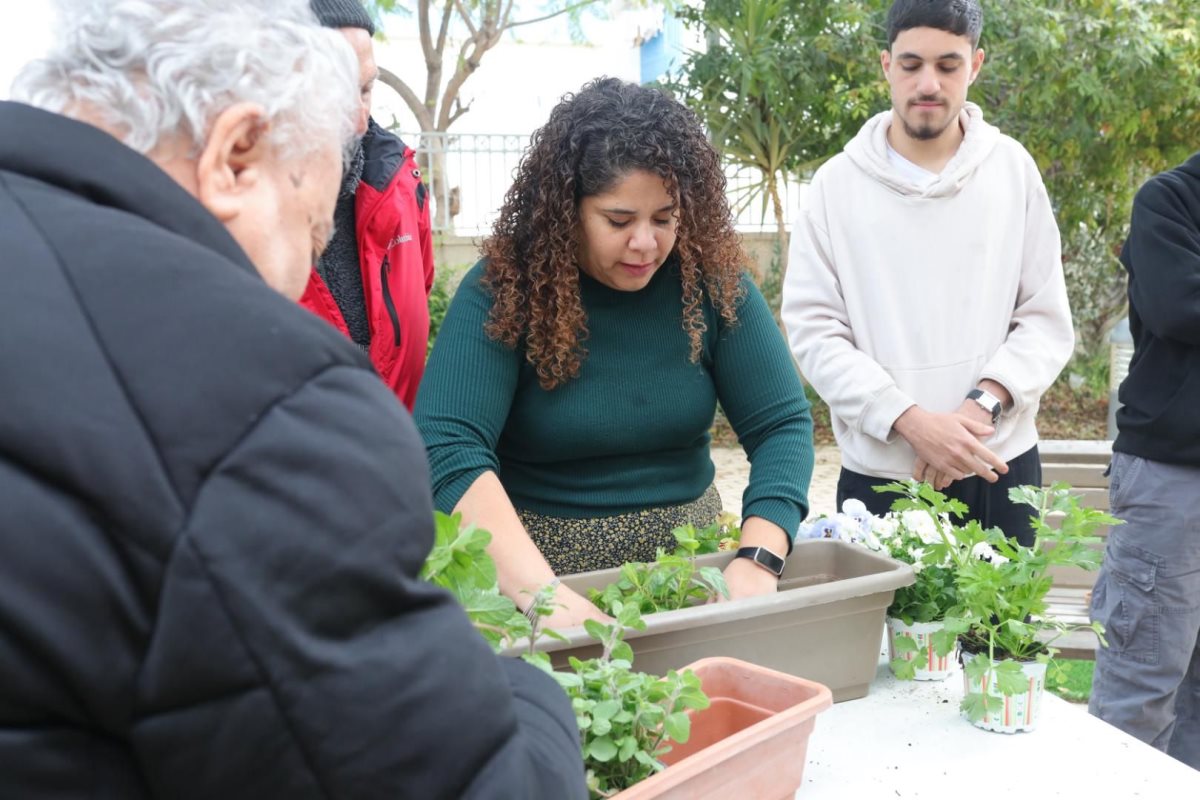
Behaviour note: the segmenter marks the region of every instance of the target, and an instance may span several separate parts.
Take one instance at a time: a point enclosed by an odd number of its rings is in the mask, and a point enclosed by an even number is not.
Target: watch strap
[[[983,389],[976,388],[967,393],[967,399],[973,400],[991,415],[991,419],[993,426],[997,423],[1001,414],[1002,409],[1002,405],[998,398]]]
[[[736,557],[749,559],[773,574],[778,578],[782,575],[785,565],[785,559],[764,547],[756,546],[754,547],[742,547],[737,550]]]

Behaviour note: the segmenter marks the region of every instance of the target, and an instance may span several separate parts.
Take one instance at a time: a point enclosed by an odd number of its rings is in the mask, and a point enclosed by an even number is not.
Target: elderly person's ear
[[[196,161],[196,197],[221,223],[228,223],[242,212],[261,182],[265,179],[264,166],[268,163],[272,147],[268,137],[269,125],[262,107],[257,104],[244,102],[231,105],[216,116],[201,152]]]

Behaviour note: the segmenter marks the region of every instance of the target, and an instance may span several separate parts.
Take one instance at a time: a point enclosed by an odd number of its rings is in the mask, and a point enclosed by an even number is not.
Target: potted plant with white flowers
[[[801,535],[810,538],[838,538],[853,542],[912,566],[915,576],[915,584],[898,588],[886,614],[890,667],[898,679],[943,680],[957,665],[953,645],[948,653],[936,651],[933,635],[944,629],[944,615],[957,604],[954,564],[946,548],[938,546],[953,536],[950,515],[960,516],[966,508],[933,492],[932,487],[910,481],[888,485],[881,490],[915,496],[923,490],[927,493],[928,504],[915,504],[898,500],[894,511],[882,516],[871,515],[862,501],[852,498],[844,501],[841,515],[817,518],[804,526]]]

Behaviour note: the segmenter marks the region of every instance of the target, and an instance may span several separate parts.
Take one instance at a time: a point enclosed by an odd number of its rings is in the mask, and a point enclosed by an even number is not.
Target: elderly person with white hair
[[[343,37],[317,26],[305,0],[87,0],[67,9],[50,56],[27,67],[0,108],[0,749],[0,797],[222,798],[565,798],[585,796],[577,733],[568,701],[550,678],[524,663],[496,659],[449,595],[416,579],[432,540],[431,498],[423,447],[408,416],[351,342],[295,304],[325,243],[359,104],[355,59]]]

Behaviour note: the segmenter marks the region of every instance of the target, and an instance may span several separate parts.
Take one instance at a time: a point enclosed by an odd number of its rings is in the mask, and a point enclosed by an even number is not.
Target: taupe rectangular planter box
[[[797,541],[775,594],[648,615],[646,631],[628,631],[625,638],[635,652],[634,669],[658,675],[706,657],[729,656],[824,684],[832,690],[835,702],[866,696],[877,667],[885,614],[896,589],[915,582],[911,567],[852,544],[834,540]],[[540,640],[537,649],[550,653],[555,667],[566,667],[568,655],[584,659],[598,656],[602,650],[580,627],[562,631],[568,641]],[[563,582],[586,597],[587,589],[601,588],[619,579],[618,569],[563,576]],[[698,557],[698,564],[724,568],[734,556],[730,552]]]

